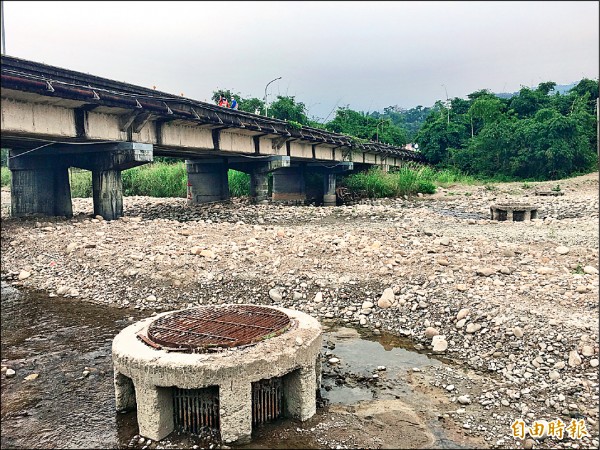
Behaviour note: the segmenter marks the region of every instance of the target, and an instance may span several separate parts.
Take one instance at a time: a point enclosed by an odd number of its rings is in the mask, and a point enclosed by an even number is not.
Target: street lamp
[[[446,95],[447,103],[446,101],[447,113],[447,119],[449,125],[450,119],[449,121],[450,104],[446,87],[443,83],[441,86],[444,87]]]
[[[265,116],[269,117],[268,116],[267,111],[268,110],[267,103],[267,89],[269,85],[273,82],[282,78],[281,76],[270,81],[265,87],[264,101],[265,105]]]
[[[385,119],[383,118],[377,123],[376,128],[376,142],[379,142],[378,138],[379,132],[379,127],[381,124],[382,128],[382,132],[383,130],[383,125],[385,121]]]

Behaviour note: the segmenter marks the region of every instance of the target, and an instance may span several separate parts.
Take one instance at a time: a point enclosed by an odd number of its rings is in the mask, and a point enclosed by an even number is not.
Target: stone
[[[23,270],[19,273],[18,278],[19,280],[23,280],[31,276],[31,273],[28,271]]]
[[[293,294],[293,299],[294,301],[298,301],[298,300],[302,299],[302,294],[300,292],[296,291],[294,291]]]
[[[276,302],[280,302],[282,299],[282,295],[279,289],[278,288],[274,288],[270,290],[269,291],[269,296],[271,299],[272,300]]]
[[[459,329],[463,328],[466,322],[466,319],[463,318],[463,319],[458,320],[456,324],[455,325],[456,328]]]
[[[323,295],[320,291],[316,293],[313,299],[314,302],[317,303],[322,303],[323,301]]]
[[[437,258],[437,263],[443,266],[447,266],[449,265],[449,261],[447,259],[443,258],[439,258],[438,260]]]
[[[457,290],[463,292],[468,290],[468,286],[465,284],[458,284],[455,286]]]
[[[592,346],[586,345],[587,346],[583,346],[581,350],[581,354],[584,356],[589,357],[594,355],[594,349]]]
[[[11,378],[15,376],[16,374],[15,370],[8,368],[5,373],[6,378]]]
[[[302,346],[304,342],[302,338],[299,335],[295,340],[295,344],[298,346]]]
[[[555,249],[555,250],[557,253],[563,255],[569,253],[570,249],[568,247],[564,246],[560,246]]]
[[[393,303],[394,299],[394,294],[392,289],[390,288],[386,288],[378,301],[378,306],[381,308],[385,309],[391,307]]]
[[[450,392],[455,389],[455,386],[451,384],[450,384],[448,385],[447,385],[445,389]]]
[[[432,338],[437,335],[439,335],[439,331],[435,328],[431,327],[427,327],[425,331],[425,336],[428,338]]]
[[[589,363],[591,367],[595,368],[598,367],[599,363],[599,360],[597,359],[591,359]]]
[[[374,304],[373,303],[369,301],[364,301],[366,302],[363,302],[361,309],[368,309],[373,308]]]
[[[146,297],[146,301],[153,302],[155,302],[157,300],[156,296],[152,295],[150,295]]]
[[[211,259],[216,257],[214,251],[206,249],[200,251],[200,256]]]
[[[533,439],[529,438],[523,442],[523,448],[526,450],[530,450],[534,448],[535,442]]]
[[[569,354],[568,363],[570,367],[575,367],[581,365],[582,361],[581,358],[578,353],[577,350],[571,350]]]
[[[538,267],[536,270],[537,273],[543,275],[545,275],[550,274],[554,272],[554,269],[550,267]]]
[[[448,342],[444,339],[440,339],[435,342],[433,346],[433,353],[442,353],[446,351],[448,347]]]
[[[560,379],[560,375],[558,371],[554,370],[549,373],[549,377],[552,381],[556,381],[556,380]]]
[[[516,326],[512,329],[514,335],[518,338],[522,338],[524,334],[523,330],[520,327]]]
[[[458,396],[457,401],[461,404],[466,405],[471,404],[471,400],[468,395]]]
[[[77,248],[77,244],[75,243],[69,243],[66,248],[67,253],[71,253],[72,252]]]
[[[476,272],[478,275],[485,276],[490,276],[496,273],[496,270],[492,268],[479,268],[481,269],[477,269]]]
[[[336,364],[340,362],[339,358],[335,357],[333,357],[328,360],[328,362],[331,364]]]
[[[33,373],[35,374],[31,374],[25,377],[24,380],[29,381],[31,381],[37,379],[39,376],[39,374]]]
[[[600,272],[595,267],[591,266],[588,265],[583,268],[584,273],[589,274],[597,274]]]
[[[472,334],[480,330],[481,328],[481,324],[475,323],[469,323],[466,328],[466,333]]]
[[[470,310],[469,308],[462,308],[457,314],[456,319],[459,320],[463,319],[464,318],[469,314]]]

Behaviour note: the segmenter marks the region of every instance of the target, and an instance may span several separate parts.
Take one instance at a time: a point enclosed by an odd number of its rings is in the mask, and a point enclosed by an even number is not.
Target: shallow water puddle
[[[149,312],[130,311],[89,304],[75,299],[55,298],[29,293],[21,293],[2,283],[1,364],[16,370],[16,376],[9,379],[2,377],[1,392],[2,448],[143,448],[147,443],[138,443],[136,412],[121,414],[115,412],[111,349],[112,337],[133,321],[149,316]],[[348,448],[363,447],[378,448],[461,447],[449,439],[435,417],[427,396],[414,390],[408,380],[413,369],[442,363],[423,354],[407,350],[407,341],[385,333],[377,336],[353,329],[326,325],[323,342],[323,370],[320,406],[313,418],[303,423],[286,419],[260,427],[254,434],[251,444],[235,448]],[[151,444],[150,448],[190,448],[204,442],[193,436],[182,436],[174,433],[163,441]],[[340,363],[333,365],[326,363],[332,357],[338,358]],[[38,373],[38,379],[26,381],[25,376]]]

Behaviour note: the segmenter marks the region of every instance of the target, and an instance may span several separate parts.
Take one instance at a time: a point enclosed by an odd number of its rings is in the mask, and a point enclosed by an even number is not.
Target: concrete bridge
[[[335,177],[337,173],[379,166],[386,170],[407,160],[424,161],[420,153],[375,142],[362,143],[348,136],[249,113],[222,108],[215,105],[125,83],[8,56],[1,56],[1,147],[9,149],[9,168],[12,174],[11,209],[13,216],[36,215],[72,215],[68,168],[77,167],[92,171],[94,212],[109,220],[120,217],[123,212],[121,171],[153,161],[154,155],[185,158],[188,177],[188,202],[192,204],[224,200],[229,196],[227,172],[229,168],[249,173],[251,178],[251,194],[255,202],[268,201],[268,174],[273,172],[272,202],[303,202],[306,198],[304,176],[305,172],[321,172],[324,179],[324,205],[335,205]]]

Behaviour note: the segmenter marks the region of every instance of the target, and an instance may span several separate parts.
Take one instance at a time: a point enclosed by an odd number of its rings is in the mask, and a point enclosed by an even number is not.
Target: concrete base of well
[[[161,440],[174,430],[173,407],[173,388],[191,389],[218,386],[220,411],[220,435],[224,443],[249,441],[252,433],[252,382],[283,376],[284,415],[304,421],[316,413],[316,393],[320,379],[320,368],[318,358],[322,343],[320,323],[314,318],[301,312],[284,308],[268,307],[284,312],[292,321],[292,326],[284,333],[249,346],[230,349],[214,353],[191,353],[169,352],[152,348],[137,338],[138,333],[146,333],[149,325],[159,317],[173,312],[163,313],[128,326],[114,338],[112,348],[114,370],[116,410],[128,409],[137,405],[137,415],[140,435],[153,440]]]

